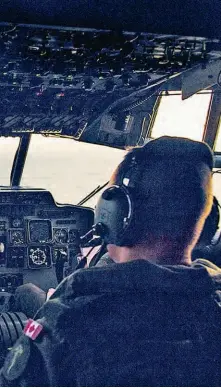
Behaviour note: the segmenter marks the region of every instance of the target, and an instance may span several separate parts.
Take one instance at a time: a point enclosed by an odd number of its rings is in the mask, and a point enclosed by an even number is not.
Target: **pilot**
[[[115,262],[110,265],[79,270],[63,280],[50,298],[39,311],[33,320],[29,320],[22,336],[8,354],[1,372],[1,386],[221,386],[221,329],[220,322],[221,314],[220,299],[221,272],[218,268],[211,273],[207,267],[192,268],[191,254],[213,204],[212,179],[213,157],[208,145],[183,138],[162,137],[148,143],[142,148],[134,148],[128,153],[111,178],[111,186],[106,189],[97,204],[95,220],[99,226],[110,257]]]

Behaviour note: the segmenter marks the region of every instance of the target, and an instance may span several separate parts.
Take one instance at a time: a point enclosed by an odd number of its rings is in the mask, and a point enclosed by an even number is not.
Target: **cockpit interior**
[[[58,1],[50,10],[42,1],[37,2],[14,1],[2,1],[0,7],[0,79],[0,148],[1,152],[0,195],[0,338],[6,349],[12,346],[22,330],[26,320],[24,313],[10,311],[8,301],[19,285],[33,283],[46,291],[50,288],[56,288],[57,284],[79,264],[80,249],[90,247],[90,243],[82,238],[92,229],[94,221],[94,200],[107,184],[110,174],[128,147],[141,146],[152,139],[163,134],[180,135],[176,122],[167,124],[166,111],[171,118],[179,105],[184,118],[180,117],[180,122],[189,118],[181,135],[204,141],[214,150],[214,188],[217,199],[221,202],[221,45],[219,7],[207,10],[201,0],[201,24],[191,1],[190,23],[187,14],[182,10],[179,27],[175,20],[180,6],[157,19],[162,6],[161,1],[155,1],[155,7],[148,2],[138,1],[137,13],[138,23],[132,15],[134,1],[104,2],[97,7],[93,2],[78,2],[77,12],[69,8],[69,1],[63,1],[61,6]],[[217,240],[216,264],[221,266],[220,233]],[[198,127],[191,130],[191,120],[199,123]],[[70,195],[70,183],[78,195]],[[81,191],[82,180],[89,183],[84,185]],[[149,11],[154,19],[151,23]],[[114,18],[115,11],[119,18]],[[99,169],[103,165],[102,174]]]

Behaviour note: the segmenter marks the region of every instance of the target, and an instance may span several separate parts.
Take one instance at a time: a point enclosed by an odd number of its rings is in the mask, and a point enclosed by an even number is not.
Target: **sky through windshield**
[[[69,203],[76,204],[85,196],[97,186],[102,184],[108,180],[114,169],[122,159],[125,151],[97,145],[77,142],[71,139],[57,138],[48,138],[33,134],[21,184],[25,186],[45,188],[51,191],[56,201],[62,203]],[[207,110],[210,98],[210,94],[198,94],[185,101],[181,101],[181,97],[177,96],[163,97],[161,103],[159,111],[152,132],[152,136],[157,137],[164,134],[189,137],[198,140],[202,139]],[[1,169],[0,172],[0,185],[9,185],[10,172],[14,156],[19,140],[18,138],[2,138],[0,140]],[[221,177],[216,175],[214,179],[214,184],[215,192],[221,202]],[[95,206],[98,196],[96,196],[86,203],[87,206]],[[219,133],[217,145],[221,143],[221,134]]]

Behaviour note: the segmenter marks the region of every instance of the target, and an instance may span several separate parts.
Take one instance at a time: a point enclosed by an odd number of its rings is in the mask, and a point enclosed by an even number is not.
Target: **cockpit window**
[[[221,152],[221,119],[220,117],[219,127],[217,132],[217,136],[215,146],[215,151],[220,152]]]
[[[44,188],[51,191],[56,201],[62,203],[76,204],[99,185],[103,185],[109,178],[115,168],[123,158],[125,151],[107,147],[78,142],[71,139],[48,137],[37,135],[32,135],[30,146],[25,165],[21,182],[21,186]],[[0,137],[0,158],[1,162],[0,177],[0,185],[10,185],[10,175],[14,157],[19,143],[19,138],[9,138]],[[214,174],[214,192],[221,204],[221,174]],[[100,192],[84,204],[88,206],[94,207],[101,192]],[[217,150],[221,150],[221,128],[217,140]],[[173,105],[167,112],[169,117],[174,110]],[[199,116],[196,110],[195,115]],[[163,120],[160,125],[163,126]]]
[[[0,170],[0,185],[10,186],[10,176],[14,158],[19,142],[19,137],[14,138],[10,137],[0,137],[0,165],[1,163]]]
[[[56,201],[62,203],[76,204],[84,197],[99,185],[103,185],[110,177],[114,169],[123,157],[124,151],[102,146],[83,143],[70,139],[40,136],[42,135],[32,135],[32,136],[21,183],[22,186],[29,186],[49,189],[53,195]],[[94,206],[97,201],[97,196],[86,203],[85,206]]]
[[[172,91],[173,92],[163,93],[161,99],[157,114],[154,123],[151,134],[151,137],[156,138],[162,135],[187,137],[199,141],[203,139],[204,127],[207,115],[207,113],[211,96],[210,91],[202,92],[182,101],[180,92]]]

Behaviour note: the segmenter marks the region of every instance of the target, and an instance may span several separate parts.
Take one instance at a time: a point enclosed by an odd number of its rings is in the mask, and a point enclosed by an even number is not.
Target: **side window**
[[[155,121],[150,135],[153,139],[164,135],[175,136],[181,136],[190,138],[194,140],[203,140],[204,128],[211,96],[209,91],[202,92],[191,97],[186,100],[182,101],[180,92],[176,92],[163,93],[161,99]],[[213,183],[214,193],[221,204],[221,173],[213,175]],[[215,151],[221,152],[221,119],[220,121],[219,130],[216,141]]]
[[[19,137],[11,138],[13,137],[3,137],[3,135],[0,139],[0,161],[1,165],[0,170],[0,185],[10,185],[10,176],[14,158],[17,148],[19,144]]]
[[[219,125],[219,126],[216,139],[215,146],[215,151],[217,152],[221,152],[221,120],[220,118]]]
[[[211,95],[208,91],[197,94],[185,100],[182,100],[180,92],[172,91],[174,92],[163,93],[161,99],[156,118],[151,133],[151,137],[156,138],[165,135],[187,137],[196,140],[202,140],[203,138],[204,128]]]

